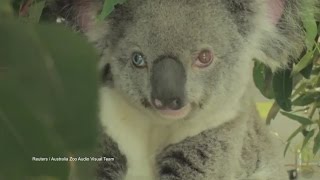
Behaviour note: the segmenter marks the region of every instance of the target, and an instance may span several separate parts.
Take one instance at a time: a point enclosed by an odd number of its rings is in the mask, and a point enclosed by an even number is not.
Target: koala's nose
[[[156,107],[158,109],[164,109],[177,110],[181,109],[184,105],[183,100],[182,102],[181,98],[177,97],[176,98],[164,99],[160,100],[159,98],[153,98],[152,102],[155,108]]]
[[[186,74],[183,64],[176,57],[166,56],[161,56],[154,61],[151,70],[152,74],[150,79],[151,81],[151,89],[152,87],[151,96],[151,100],[154,107],[158,109],[165,110],[163,109],[178,110],[183,107],[186,100],[185,94]]]

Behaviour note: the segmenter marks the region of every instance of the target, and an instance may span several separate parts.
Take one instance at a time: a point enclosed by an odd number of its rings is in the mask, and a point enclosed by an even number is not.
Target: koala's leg
[[[126,158],[120,151],[117,144],[109,137],[106,134],[103,138],[103,143],[101,144],[102,156],[106,158],[111,158],[108,160],[104,160],[98,163],[97,172],[97,178],[95,179],[102,180],[123,180],[127,171],[127,162]]]

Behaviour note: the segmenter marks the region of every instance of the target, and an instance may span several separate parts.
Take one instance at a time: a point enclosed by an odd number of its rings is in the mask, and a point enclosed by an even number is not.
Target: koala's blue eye
[[[146,66],[146,62],[143,55],[140,53],[136,52],[134,53],[133,53],[132,57],[132,61],[133,65],[139,68],[142,68]]]

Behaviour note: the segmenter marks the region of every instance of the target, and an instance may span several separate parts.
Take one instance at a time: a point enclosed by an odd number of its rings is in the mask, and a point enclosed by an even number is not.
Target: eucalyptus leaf
[[[270,110],[269,111],[269,112],[266,119],[266,124],[269,125],[270,125],[271,121],[272,120],[274,119],[280,110],[280,108],[278,104],[276,103],[278,102],[274,102]]]
[[[300,81],[299,83],[292,94],[291,98],[292,97],[295,97],[305,92],[306,87],[307,89],[308,83],[307,81]]]
[[[301,74],[304,78],[309,79],[311,75],[313,67],[314,66],[313,63],[310,63],[310,64],[305,67],[305,68],[300,71]]]
[[[276,102],[277,102],[281,109],[282,109],[286,111],[291,111],[291,100],[290,100],[292,92],[293,84],[293,80],[290,74],[292,74],[291,73],[290,69],[284,69],[284,70],[276,72],[273,77],[272,85]]]
[[[299,127],[288,137],[287,142],[291,142],[291,141],[296,135],[304,130],[306,126],[302,125]]]
[[[317,36],[317,26],[314,13],[310,10],[314,8],[314,5],[312,1],[302,1],[302,5],[303,9],[302,18],[303,26],[305,27],[306,31],[306,45],[308,50],[311,51],[313,48],[316,36]]]
[[[78,36],[62,27],[55,25],[32,25],[6,21],[0,23],[0,100],[0,142],[3,146],[0,150],[0,174],[10,179],[25,179],[25,176],[54,176],[60,179],[66,179],[69,172],[69,165],[67,161],[55,162],[50,161],[42,162],[33,161],[31,157],[41,157],[45,158],[56,157],[68,157],[70,153],[81,152],[91,152],[96,145],[97,127],[97,94],[98,78],[96,70],[97,56],[94,49],[88,44],[84,38]]]
[[[313,57],[313,51],[307,51],[307,52],[300,60],[297,65],[294,66],[292,72],[291,71],[292,75],[295,75],[307,67],[312,63]]]
[[[308,137],[306,136],[311,132],[305,128],[305,130],[304,128],[301,132],[304,137]]]
[[[57,92],[63,93],[60,97],[61,99],[56,103],[62,103],[60,107],[61,113],[56,114],[64,116],[56,119],[56,124],[60,131],[59,132],[65,137],[70,149],[76,149],[88,147],[92,147],[95,143],[94,139],[95,139],[97,131],[97,121],[98,123],[97,112],[98,74],[96,67],[98,60],[99,59],[93,46],[89,45],[84,37],[81,38],[72,32],[64,33],[65,28],[56,26],[39,26],[37,31],[44,41],[43,46],[47,47],[55,61],[56,67],[52,67],[47,70],[52,70],[52,76],[56,74],[56,87]],[[70,117],[70,121],[65,121],[63,117],[68,114]],[[59,40],[54,35],[55,33],[59,34]],[[69,39],[68,44],[64,42]],[[73,73],[68,72],[73,69]],[[63,39],[63,45],[61,44]]]
[[[315,130],[316,129],[313,129],[306,134],[304,139],[303,142],[301,149],[302,151],[304,148],[312,137],[314,136]]]
[[[302,130],[306,127],[302,125],[303,126],[301,126],[298,128],[288,137],[286,146],[284,152],[284,156],[285,156],[288,149],[291,143],[291,141],[298,133],[302,132]]]
[[[287,143],[284,150],[283,156],[285,157],[288,149],[289,149],[291,143],[289,142],[287,142]]]
[[[36,23],[38,23],[42,14],[42,12],[46,2],[45,0],[40,0],[42,1],[35,1],[35,2],[31,4],[29,11],[29,15],[28,15],[26,20],[29,22]]]
[[[11,2],[12,7],[15,13],[15,15],[18,15],[19,13],[20,8],[22,4],[23,3],[27,0],[10,0]]]
[[[305,106],[310,104],[314,102],[318,99],[320,98],[320,92],[313,92],[311,93],[306,93],[302,94],[295,99],[293,100],[292,104],[296,106]]]
[[[282,111],[280,113],[289,118],[298,122],[302,125],[310,125],[314,123],[313,121],[308,118],[304,117],[294,114]]]
[[[318,150],[319,152],[320,146],[320,130],[314,139],[314,143],[313,152],[315,154],[317,154]]]
[[[275,98],[274,97],[272,86],[272,81],[273,75],[271,69],[263,64],[257,61],[254,62],[253,77],[255,85],[259,90],[263,96],[269,99]]]
[[[124,3],[127,0],[105,0],[103,6],[103,8],[98,18],[98,19],[102,20],[106,18],[113,10],[115,5]]]
[[[0,3],[0,20],[1,22],[1,18],[8,16],[13,15],[13,11],[14,12],[10,3],[10,0],[1,0]]]
[[[312,75],[318,75],[320,72],[320,66],[315,66],[312,71]]]

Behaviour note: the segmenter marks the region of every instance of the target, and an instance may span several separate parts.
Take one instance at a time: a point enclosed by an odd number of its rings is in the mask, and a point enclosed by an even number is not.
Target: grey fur
[[[274,142],[268,131],[258,116],[251,95],[252,58],[256,58],[268,65],[274,70],[286,67],[289,61],[296,60],[305,46],[304,41],[305,34],[301,22],[302,9],[301,0],[159,0],[129,0],[122,5],[117,6],[108,18],[102,22],[92,20],[86,23],[84,32],[102,54],[100,68],[108,70],[104,73],[106,87],[101,87],[101,120],[109,141],[118,143],[118,148],[112,143],[105,143],[122,160],[113,162],[115,164],[103,164],[98,179],[129,180],[141,179],[146,176],[148,180],[283,180],[288,178],[281,161],[282,152]],[[161,117],[152,105],[152,91],[161,84],[159,91],[168,90],[165,95],[179,92],[181,97],[191,104],[191,112],[184,118],[174,121]],[[178,60],[184,70],[174,71],[175,67],[154,72],[153,67],[159,56],[169,56]],[[211,50],[214,55],[213,63],[208,67],[200,69],[193,66],[198,53],[204,49]],[[138,69],[131,64],[132,52],[142,52],[147,62],[146,68]],[[78,16],[95,14],[101,7],[101,3],[83,1],[84,5],[90,7],[88,11],[79,10]],[[309,9],[313,14],[319,6],[319,0],[302,0],[309,3],[315,9]],[[155,81],[161,76],[157,72],[170,74],[176,77],[164,77],[158,85]],[[136,166],[150,168],[145,172],[131,172]],[[270,8],[273,3],[283,3],[283,8]],[[278,18],[275,14],[280,10],[284,12]],[[137,161],[135,156],[141,156],[142,162]],[[164,81],[169,81],[173,88],[166,85]],[[127,160],[123,160],[125,155]]]

